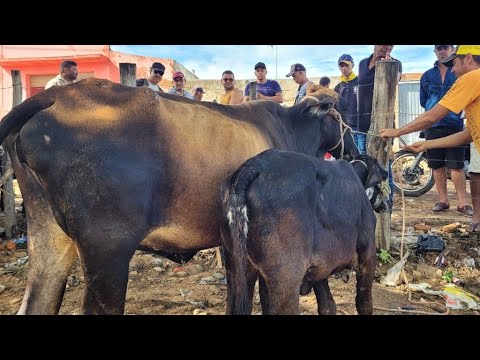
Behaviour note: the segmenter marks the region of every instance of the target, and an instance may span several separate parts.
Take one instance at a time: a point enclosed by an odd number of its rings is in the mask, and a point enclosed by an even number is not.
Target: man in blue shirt
[[[442,212],[450,207],[447,192],[447,181],[446,168],[449,168],[451,172],[451,178],[456,190],[458,201],[457,211],[469,216],[473,215],[473,210],[471,206],[467,204],[465,171],[463,171],[465,156],[465,147],[429,149],[427,152],[428,164],[432,170],[439,196],[439,200],[432,209],[433,212]],[[442,98],[448,91],[455,81],[456,77],[449,68],[441,62],[453,53],[453,45],[435,45],[434,50],[438,60],[435,62],[434,67],[425,72],[422,76],[420,82],[420,105],[427,111],[433,108]],[[460,115],[450,112],[449,114],[434,124],[432,127],[425,130],[425,136],[426,140],[442,138],[464,130],[463,121]]]
[[[275,101],[279,103],[283,103],[283,94],[280,85],[277,81],[273,80],[267,80],[266,75],[267,74],[266,65],[262,62],[260,62],[255,65],[254,69],[254,73],[258,81],[248,83],[245,88],[244,97],[245,101],[258,100],[270,100]]]

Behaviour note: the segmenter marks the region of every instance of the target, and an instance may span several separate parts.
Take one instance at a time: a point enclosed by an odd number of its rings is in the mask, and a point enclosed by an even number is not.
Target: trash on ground
[[[428,294],[442,296],[446,303],[446,306],[452,309],[463,309],[467,308],[469,309],[480,310],[480,298],[460,288],[453,284],[448,284],[441,290],[437,291],[430,288],[430,284],[426,283],[414,284],[410,282],[409,287],[412,291],[421,291]]]

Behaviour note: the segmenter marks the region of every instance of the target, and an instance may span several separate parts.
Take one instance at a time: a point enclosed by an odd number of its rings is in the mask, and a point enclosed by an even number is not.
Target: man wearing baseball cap
[[[205,93],[204,89],[203,88],[199,86],[196,86],[192,89],[192,93],[195,99],[199,101],[202,101],[203,96]]]
[[[315,84],[307,78],[306,72],[306,68],[301,64],[297,63],[292,65],[290,71],[286,76],[287,77],[291,76],[294,81],[299,85],[298,87],[297,94],[295,100],[294,105],[298,104],[306,95],[307,91],[310,87]]]
[[[165,71],[165,66],[158,62],[154,62],[150,68],[150,73],[148,78],[141,78],[136,80],[136,86],[139,87],[146,86],[156,91],[163,92],[159,85],[158,85],[162,79]]]
[[[248,83],[246,87],[245,86],[244,97],[245,101],[258,100],[268,100],[275,101],[279,103],[283,103],[283,94],[280,85],[277,81],[273,80],[267,80],[266,77],[267,72],[266,65],[262,62],[258,62],[254,67],[254,73],[258,81]]]
[[[168,93],[174,94],[186,97],[190,99],[195,99],[194,96],[184,89],[184,88],[186,81],[185,77],[183,73],[179,71],[177,71],[173,73],[172,77],[174,84],[174,86],[170,89],[169,89]]]
[[[464,109],[468,125],[464,130],[442,138],[416,142],[406,147],[406,149],[418,152],[431,149],[455,147],[467,144],[473,140],[476,147],[480,149],[480,45],[458,45],[453,53],[442,61],[444,65],[452,67],[452,72],[458,77],[451,88],[435,106],[420,115],[410,123],[399,129],[392,129],[388,128],[380,130],[380,136],[385,139],[398,137],[402,135],[428,128],[452,112],[459,114]],[[472,174],[470,179],[473,213],[471,224],[467,230],[471,232],[476,232],[480,226],[480,174]]]
[[[467,202],[465,171],[464,173],[465,148],[461,146],[450,148],[442,148],[432,149],[426,153],[428,160],[428,165],[432,170],[438,193],[438,200],[432,208],[432,212],[442,212],[446,210],[450,207],[447,191],[447,177],[446,168],[449,168],[451,173],[451,179],[455,187],[458,200],[458,205],[457,210],[466,215],[471,216],[473,212],[471,206]],[[456,81],[456,77],[450,69],[441,62],[448,58],[452,54],[454,49],[453,45],[434,45],[434,52],[437,58],[433,68],[426,71],[422,76],[420,80],[420,104],[427,111],[434,107],[442,98]],[[463,120],[460,114],[451,112],[424,131],[426,140],[442,138],[464,130]]]
[[[357,103],[358,81],[357,75],[353,72],[354,62],[352,56],[348,54],[342,54],[338,60],[338,66],[341,73],[340,83],[335,86],[334,91],[338,93],[343,98],[346,109],[346,117],[345,122],[355,131],[357,130]],[[355,137],[355,142],[358,143],[358,141]],[[355,132],[354,136],[358,136]]]

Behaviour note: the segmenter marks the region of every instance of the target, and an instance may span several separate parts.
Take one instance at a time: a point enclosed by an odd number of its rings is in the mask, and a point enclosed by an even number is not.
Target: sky
[[[337,63],[338,58],[343,54],[349,54],[353,57],[355,65],[354,72],[356,72],[359,61],[371,55],[373,51],[373,45],[111,45],[112,50],[131,54],[163,58],[172,58],[194,73],[201,79],[220,79],[223,71],[228,69],[233,71],[236,79],[254,79],[254,65],[260,61],[266,64],[268,73],[267,78],[272,79],[285,79],[291,65],[295,63],[301,63],[307,68],[307,77],[336,76],[340,75]],[[391,55],[402,62],[403,73],[422,73],[432,67],[436,57],[433,51],[435,45],[395,45]]]

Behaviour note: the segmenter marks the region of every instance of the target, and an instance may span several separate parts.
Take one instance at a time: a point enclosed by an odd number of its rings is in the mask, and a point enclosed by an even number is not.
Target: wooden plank
[[[12,238],[16,225],[15,200],[13,185],[13,176],[8,176],[4,181],[2,194],[4,202],[5,226],[5,234],[7,239]],[[21,75],[19,70],[11,70],[12,77],[13,91],[13,108],[22,102],[22,90]],[[2,171],[4,174],[12,167],[11,160],[6,151],[2,157]]]

